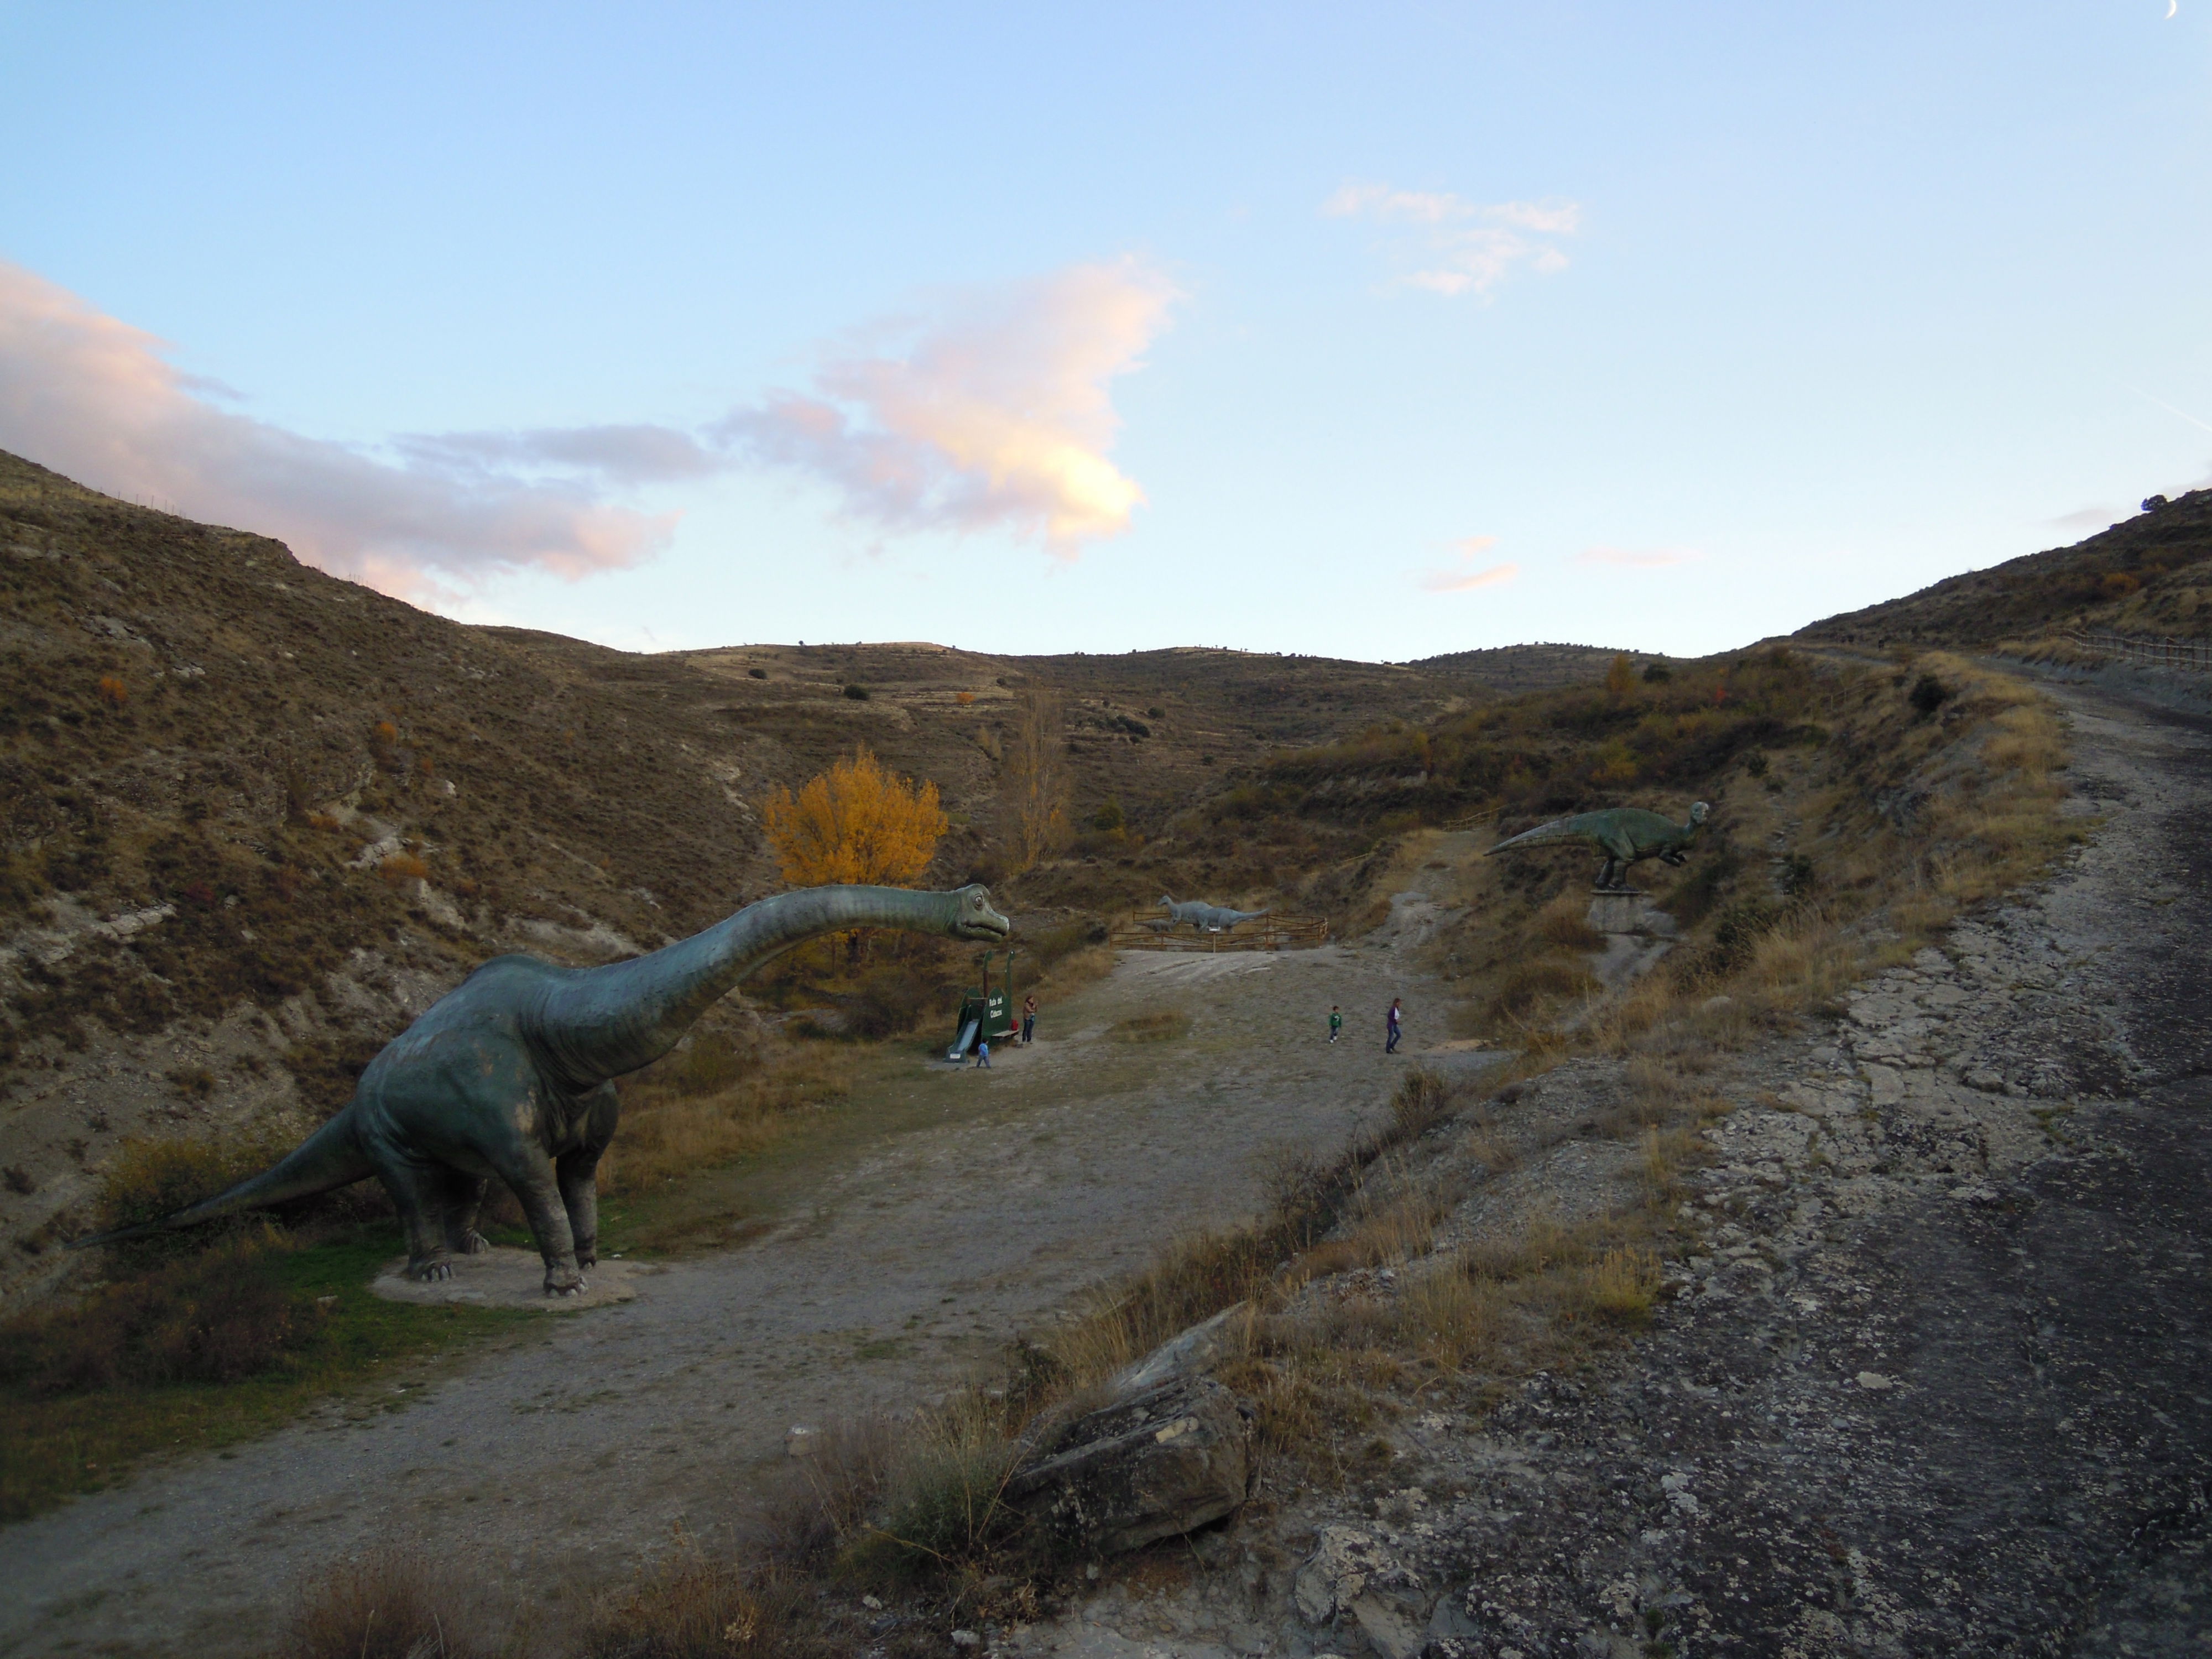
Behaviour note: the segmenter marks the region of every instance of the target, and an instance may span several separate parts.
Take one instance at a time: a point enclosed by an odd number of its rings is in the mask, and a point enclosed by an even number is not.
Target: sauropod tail
[[[348,1185],[373,1173],[371,1165],[356,1144],[350,1105],[324,1125],[274,1166],[212,1197],[157,1220],[72,1240],[66,1248],[74,1250],[190,1226],[248,1209],[264,1207]]]

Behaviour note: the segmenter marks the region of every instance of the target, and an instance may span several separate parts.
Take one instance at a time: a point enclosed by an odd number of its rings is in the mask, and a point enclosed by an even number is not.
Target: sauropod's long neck
[[[703,1012],[757,968],[791,946],[826,933],[872,926],[938,933],[950,931],[958,905],[955,895],[885,887],[846,885],[805,889],[760,901],[688,939],[632,960],[565,975],[549,986],[525,1022],[529,1034],[568,1087],[583,1088],[635,1070],[667,1053]]]

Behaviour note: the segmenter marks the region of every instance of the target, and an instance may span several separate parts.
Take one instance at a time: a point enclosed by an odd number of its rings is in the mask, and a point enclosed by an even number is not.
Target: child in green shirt
[[[1340,1012],[1337,1006],[1333,1005],[1328,1019],[1329,1036],[1328,1040],[1332,1044],[1338,1041],[1343,1022]]]

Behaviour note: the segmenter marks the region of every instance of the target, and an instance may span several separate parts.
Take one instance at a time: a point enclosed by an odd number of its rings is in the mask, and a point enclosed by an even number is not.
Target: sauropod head
[[[1709,804],[1699,800],[1692,805],[1689,811],[1689,822],[1694,825],[1701,824],[1707,820],[1710,811]]]
[[[1006,939],[1012,933],[1012,922],[993,907],[987,887],[973,884],[954,890],[957,909],[950,931],[954,937],[965,939],[996,942]]]

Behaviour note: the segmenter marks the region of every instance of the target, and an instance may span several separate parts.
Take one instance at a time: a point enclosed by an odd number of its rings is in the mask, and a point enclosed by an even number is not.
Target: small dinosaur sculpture
[[[586,1287],[581,1269],[597,1262],[596,1166],[617,1130],[618,1103],[612,1080],[667,1054],[705,1011],[769,958],[812,937],[877,926],[995,942],[1012,932],[980,884],[942,893],[863,885],[799,889],[753,904],[690,939],[629,961],[578,970],[518,953],[489,960],[380,1052],[364,1071],[350,1103],[273,1168],[158,1221],[74,1241],[76,1249],[195,1224],[333,1189],[375,1175],[392,1196],[408,1238],[407,1277],[422,1281],[451,1277],[451,1257],[489,1248],[474,1226],[490,1176],[503,1180],[520,1202],[544,1262],[547,1294],[574,1294]]]
[[[1177,902],[1164,895],[1160,902],[1169,913],[1170,927],[1188,923],[1199,931],[1228,931],[1240,922],[1265,916],[1269,911],[1247,913],[1200,901]]]
[[[1705,801],[1691,806],[1686,823],[1676,824],[1657,812],[1635,808],[1616,808],[1575,815],[1543,824],[1492,846],[1484,856],[1492,856],[1510,849],[1524,849],[1581,842],[1595,846],[1604,857],[1595,886],[1599,892],[1630,891],[1624,878],[1632,864],[1655,856],[1672,866],[1684,864],[1686,852],[1711,810]]]

